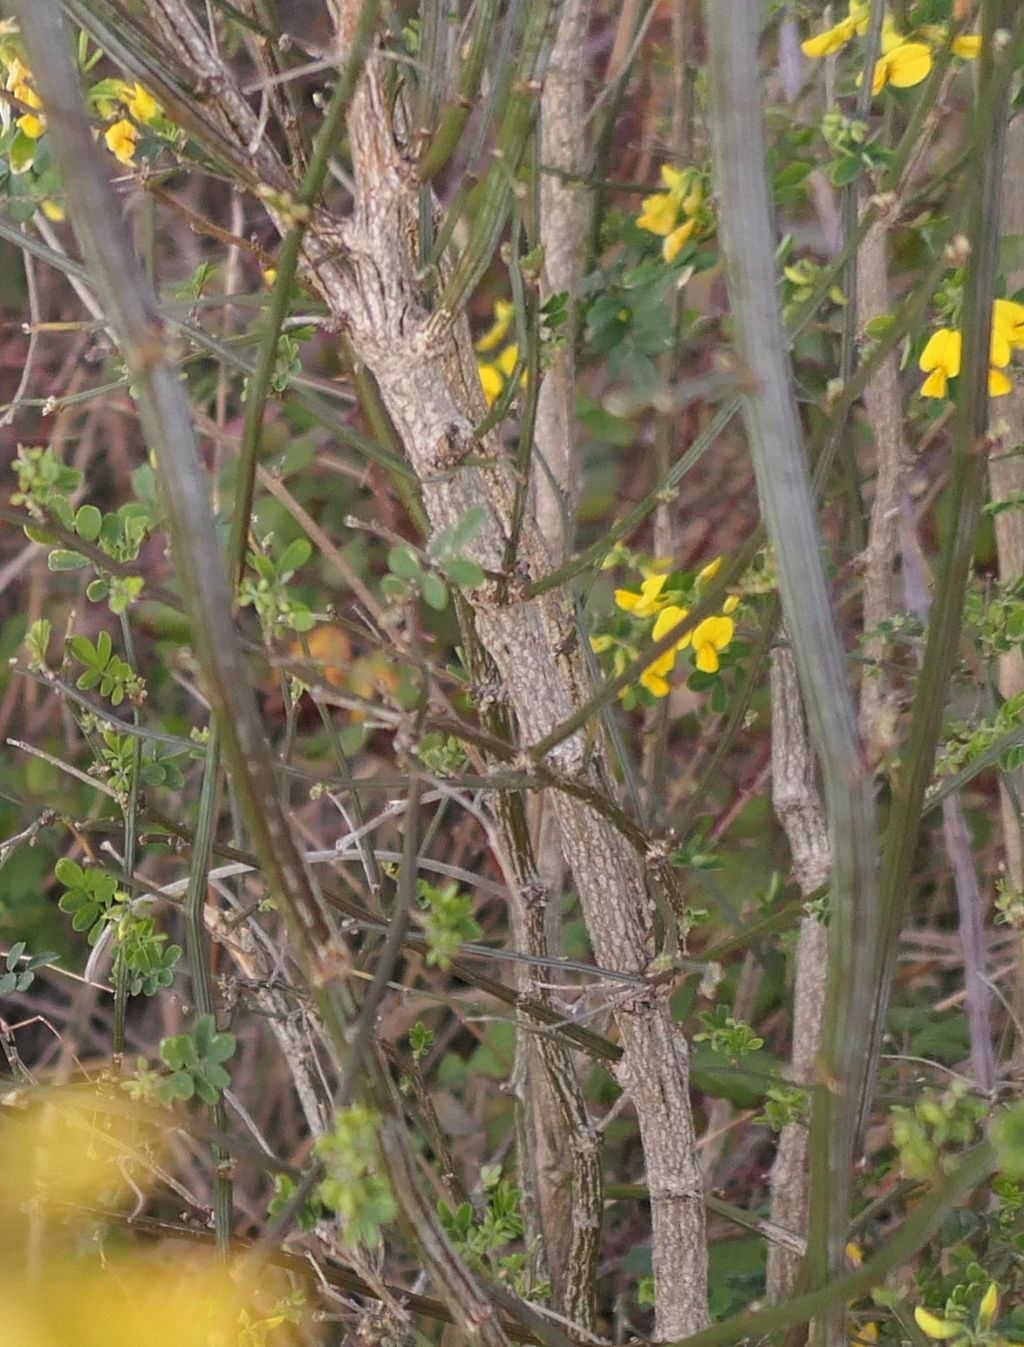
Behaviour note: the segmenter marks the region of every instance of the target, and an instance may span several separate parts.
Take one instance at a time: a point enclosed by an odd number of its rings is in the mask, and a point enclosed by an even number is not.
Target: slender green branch
[[[833,860],[833,892],[828,1001],[821,1066],[831,1088],[817,1092],[811,1135],[821,1141],[813,1171],[808,1248],[812,1285],[819,1286],[842,1270],[851,1199],[856,1112],[862,1069],[862,1030],[870,1019],[870,976],[879,918],[874,874],[877,854],[872,781],[862,760],[844,653],[831,610],[812,484],[795,405],[776,282],[776,241],[768,188],[758,52],[761,13],[741,0],[709,0],[705,7],[709,44],[715,172],[721,215],[721,230],[737,350],[745,368],[744,417],[765,527],[775,552],[783,614],[791,639],[810,727],[823,771]],[[829,1305],[829,1340],[835,1340],[841,1326],[840,1311]]]
[[[1002,0],[986,0],[983,13],[982,56],[972,133],[980,185],[971,198],[968,231],[971,255],[965,284],[963,362],[954,427],[952,470],[947,494],[953,503],[947,537],[940,559],[925,652],[912,709],[903,769],[896,779],[888,829],[885,837],[881,878],[882,927],[872,980],[876,990],[868,1032],[869,1062],[859,1109],[861,1127],[867,1120],[888,1008],[899,938],[909,902],[911,872],[959,640],[964,600],[984,490],[986,463],[983,444],[988,422],[988,390],[991,313],[997,270],[1003,160],[1010,82],[1019,54],[1021,18],[1018,14],[1012,41],[996,45],[994,35],[1005,27],[1006,7]]]

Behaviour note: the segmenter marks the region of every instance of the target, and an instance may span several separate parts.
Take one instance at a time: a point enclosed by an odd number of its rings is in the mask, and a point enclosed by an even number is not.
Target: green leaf
[[[388,554],[388,567],[392,574],[400,578],[408,580],[416,578],[421,574],[421,567],[418,559],[413,551],[406,547],[392,547]]]
[[[461,588],[469,588],[477,586],[484,582],[485,576],[483,569],[476,563],[464,557],[453,557],[441,563],[445,572],[451,582]]]
[[[64,549],[54,549],[48,555],[48,569],[53,572],[63,572],[77,570],[87,566],[90,564],[87,558],[79,553]]]
[[[90,504],[85,504],[80,507],[75,516],[75,530],[79,536],[88,542],[95,542],[99,535],[102,522],[102,515],[98,508]]]
[[[286,549],[277,563],[278,574],[283,579],[288,579],[297,571],[309,561],[312,555],[312,544],[303,536],[294,540]]]
[[[69,858],[65,857],[57,860],[54,870],[57,879],[69,889],[81,888],[85,882],[85,872],[79,864]]]
[[[421,585],[424,601],[434,610],[441,611],[446,607],[448,599],[448,593],[443,581],[436,574],[430,572],[422,574]]]
[[[19,128],[12,141],[8,154],[11,171],[15,174],[21,174],[30,169],[36,156],[38,142],[27,135]]]

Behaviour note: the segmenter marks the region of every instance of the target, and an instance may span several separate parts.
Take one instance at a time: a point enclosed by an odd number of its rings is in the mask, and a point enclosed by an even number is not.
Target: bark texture
[[[1007,452],[1024,442],[1024,389],[1018,383],[1010,394],[998,403],[998,419],[1005,418],[1007,433],[1001,440],[996,440],[989,461],[990,494],[993,502],[1024,496],[1024,458]],[[1016,892],[1024,892],[1024,825],[1020,808],[1024,797],[1024,772],[1018,771],[999,780],[1006,881]],[[1019,117],[1008,125],[1006,147],[1006,171],[1003,201],[1003,233],[1011,236],[1024,237],[1024,128]],[[994,516],[1000,583],[1004,585],[1018,581],[1024,573],[1024,508],[1018,506]],[[998,667],[999,694],[1006,700],[1024,693],[1024,653],[1019,647],[1000,655]],[[1024,1024],[1024,933],[1019,932],[1016,940],[1013,1003],[1018,1026]],[[1024,1032],[1018,1030],[1014,1062],[1018,1071],[1024,1067]],[[1024,284],[1024,272],[1018,270],[1008,278],[1011,294]]]
[[[478,506],[485,520],[467,551],[487,572],[502,575],[512,523],[516,483],[496,437],[481,442],[474,431],[485,410],[465,315],[423,305],[418,269],[419,182],[381,59],[371,54],[350,106],[348,125],[355,190],[353,213],[343,222],[314,209],[302,246],[303,268],[350,339],[357,358],[371,372],[422,490],[423,503],[433,532],[450,527]],[[689,1098],[687,1044],[670,1015],[667,989],[652,987],[615,1011],[624,1051],[618,1074],[637,1111],[651,1195],[657,1338],[683,1338],[708,1323],[703,1193]],[[547,572],[552,555],[534,519],[527,517],[522,528],[514,576],[480,586],[471,596],[476,636],[497,669],[524,747],[554,730],[581,704],[587,684],[567,596],[562,592],[524,601],[516,590]],[[644,972],[655,950],[643,859],[590,805],[557,792],[552,798],[567,863],[572,870],[597,961],[627,971]],[[278,191],[287,173],[261,135],[254,115],[193,16],[173,0],[156,0],[149,10],[165,41],[184,53],[204,87],[218,89],[211,106],[225,137],[237,147],[250,147],[261,179]],[[585,736],[576,732],[550,751],[549,766],[602,789],[608,788],[599,752],[588,751]],[[344,0],[332,6],[341,58],[354,43],[360,9]],[[269,195],[266,203],[282,229],[288,227],[287,208]]]
[[[772,651],[771,671],[773,807],[789,841],[795,880],[804,899],[828,881],[832,864],[826,822],[817,783],[814,757],[808,736],[794,660],[787,648]],[[789,1076],[795,1084],[807,1089],[815,1082],[815,1062],[821,1043],[821,1027],[825,1006],[828,945],[828,930],[815,915],[802,917],[796,954],[792,1044]],[[799,1236],[806,1233],[809,1196],[808,1150],[809,1130],[805,1121],[788,1124],[782,1131],[770,1178],[772,1222]],[[767,1286],[769,1298],[777,1304],[791,1295],[802,1258],[799,1252],[775,1240],[768,1245]]]

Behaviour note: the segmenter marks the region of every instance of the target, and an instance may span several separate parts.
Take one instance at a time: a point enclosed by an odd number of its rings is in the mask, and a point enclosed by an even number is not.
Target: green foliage
[[[695,1042],[707,1042],[712,1050],[735,1062],[760,1050],[764,1045],[764,1040],[753,1032],[750,1027],[732,1016],[725,1005],[720,1004],[715,1007],[713,1012],[700,1012],[699,1019],[705,1028],[693,1036]]]
[[[422,737],[417,747],[417,755],[426,768],[436,775],[443,776],[453,775],[466,765],[466,755],[464,747],[455,736],[441,734],[437,732],[430,732]]]
[[[274,1179],[274,1194],[268,1206],[268,1215],[272,1218],[277,1218],[290,1206],[297,1190],[297,1183],[287,1174],[275,1174]],[[295,1223],[300,1230],[307,1232],[314,1230],[320,1217],[320,1204],[312,1199],[308,1199],[300,1204],[294,1217]]]
[[[483,933],[473,914],[474,902],[472,896],[461,892],[454,881],[439,888],[420,878],[416,885],[420,911],[415,914],[416,920],[423,927],[429,947],[426,963],[447,969],[465,942],[478,940]]]
[[[479,1211],[468,1201],[460,1203],[454,1210],[443,1200],[438,1203],[438,1213],[445,1231],[457,1249],[464,1254],[472,1266],[496,1280],[507,1282],[520,1294],[527,1294],[527,1253],[509,1248],[523,1238],[524,1226],[521,1211],[521,1192],[516,1186],[501,1177],[500,1165],[484,1166],[480,1177],[482,1193]],[[529,1293],[534,1300],[542,1297],[542,1288],[533,1288]]]
[[[160,1083],[160,1095],[166,1104],[178,1099],[187,1101],[195,1097],[212,1106],[217,1103],[223,1090],[230,1086],[230,1077],[223,1064],[234,1054],[236,1044],[233,1034],[217,1031],[213,1016],[205,1015],[198,1018],[192,1032],[164,1039],[160,1046],[160,1057],[171,1074]]]
[[[325,1167],[325,1177],[316,1190],[319,1201],[343,1220],[345,1243],[351,1246],[361,1244],[373,1250],[380,1245],[382,1229],[396,1218],[397,1208],[388,1180],[382,1169],[378,1137],[382,1119],[378,1113],[361,1105],[335,1112],[332,1131],[317,1140],[314,1151]]]
[[[70,636],[67,649],[84,667],[84,672],[78,677],[76,685],[81,690],[99,689],[101,696],[109,699],[114,707],[119,706],[126,697],[134,704],[139,705],[145,698],[145,683],[124,659],[114,653],[111,635],[105,630],[100,632],[95,643],[83,635]]]
[[[26,946],[25,941],[17,941],[11,946],[4,958],[3,970],[0,974],[0,997],[26,991],[33,984],[36,970],[54,961],[58,957],[54,952],[49,951],[23,959]]]
[[[756,1119],[757,1123],[767,1124],[776,1134],[793,1123],[806,1122],[809,1114],[809,1097],[807,1091],[797,1086],[783,1085],[775,1085],[768,1088],[764,1108],[764,1114]]]
[[[428,1053],[435,1043],[435,1034],[422,1021],[416,1020],[409,1032],[409,1040],[414,1060],[418,1061]]]
[[[95,945],[108,922],[115,920],[116,908],[129,901],[129,895],[118,887],[116,879],[105,871],[94,868],[83,868],[77,862],[65,857],[58,861],[55,868],[56,877],[66,890],[59,900],[60,910],[71,915],[73,930],[87,933],[88,944]]]
[[[297,538],[283,549],[275,560],[264,550],[248,553],[248,563],[255,575],[245,575],[239,587],[239,602],[244,606],[253,606],[266,640],[278,639],[288,632],[308,633],[316,623],[316,617],[307,604],[296,598],[290,584],[296,572],[308,563],[312,555],[312,545],[306,538]],[[271,540],[265,539],[263,548],[268,548]]]
[[[988,1113],[987,1102],[969,1093],[967,1085],[961,1081],[955,1081],[943,1093],[926,1089],[912,1106],[895,1106],[892,1111],[892,1136],[902,1170],[911,1178],[928,1179],[940,1173],[954,1152],[974,1140]]]
[[[455,525],[436,534],[422,559],[415,548],[405,544],[392,546],[387,555],[389,574],[382,580],[382,591],[391,602],[405,602],[418,596],[433,610],[442,611],[448,604],[448,583],[460,588],[472,588],[483,583],[486,574],[478,564],[462,554],[483,523],[483,511],[478,507],[472,507]]]

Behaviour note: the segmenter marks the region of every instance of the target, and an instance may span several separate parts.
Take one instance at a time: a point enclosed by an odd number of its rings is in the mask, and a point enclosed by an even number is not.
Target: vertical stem
[[[822,765],[833,862],[833,892],[828,1001],[821,1067],[830,1087],[817,1093],[812,1129],[813,1173],[808,1262],[812,1285],[820,1285],[842,1268],[851,1197],[851,1172],[862,1061],[862,1036],[870,1011],[870,976],[877,923],[875,822],[872,785],[861,758],[845,660],[831,612],[813,494],[794,399],[776,283],[776,233],[770,205],[759,67],[760,9],[741,0],[709,0],[704,7],[709,46],[712,126],[723,245],[738,354],[745,368],[744,416],[765,526],[775,552],[783,610],[813,738]],[[843,1313],[835,1309],[824,1321],[830,1343],[844,1340]]]

